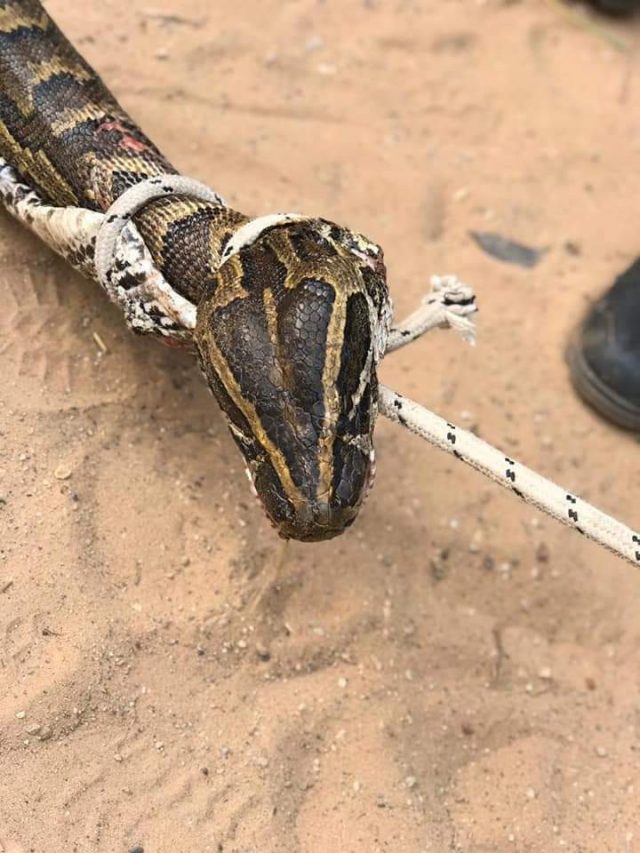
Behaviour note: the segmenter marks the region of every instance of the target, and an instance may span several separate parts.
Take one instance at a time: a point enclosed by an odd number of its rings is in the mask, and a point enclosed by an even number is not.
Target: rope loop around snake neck
[[[105,213],[103,222],[97,234],[95,248],[95,268],[101,284],[108,292],[115,262],[117,244],[123,230],[129,223],[134,215],[153,200],[173,195],[184,195],[203,201],[226,207],[226,203],[220,195],[198,180],[186,176],[171,174],[163,174],[146,179],[130,187],[115,200]]]
[[[108,292],[114,268],[118,241],[123,231],[131,221],[133,216],[153,200],[174,195],[180,195],[226,207],[226,202],[219,194],[197,179],[181,175],[168,174],[148,178],[129,188],[117,198],[104,214],[104,219],[96,238],[94,261],[97,275],[101,284]],[[243,248],[256,240],[265,230],[284,224],[312,219],[299,213],[273,213],[251,219],[238,228],[224,247],[220,261],[220,267]]]

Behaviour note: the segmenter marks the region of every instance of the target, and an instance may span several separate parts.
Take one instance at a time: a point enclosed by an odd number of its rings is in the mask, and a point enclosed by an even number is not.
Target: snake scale
[[[377,413],[377,365],[383,353],[392,317],[381,248],[364,237],[325,219],[278,215],[252,219],[226,206],[221,199],[201,200],[172,187],[178,172],[116,102],[97,74],[76,51],[37,0],[0,0],[0,158],[0,194],[6,207],[83,273],[96,279],[96,235],[113,203],[133,186],[155,179],[164,186],[165,197],[150,200],[133,217],[122,236],[141,257],[148,253],[162,283],[151,295],[142,288],[134,264],[116,263],[110,296],[120,303],[131,329],[196,351],[202,369],[246,463],[248,473],[267,514],[282,537],[310,541],[332,538],[353,523],[371,484],[374,470],[373,431]]]

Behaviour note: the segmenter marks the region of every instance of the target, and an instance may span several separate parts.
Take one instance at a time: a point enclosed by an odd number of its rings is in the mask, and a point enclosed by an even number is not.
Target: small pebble
[[[270,659],[271,655],[270,650],[262,642],[258,641],[255,645],[256,653],[261,660],[266,661]]]
[[[17,719],[21,719],[19,720],[25,719],[26,715],[26,712],[24,711],[17,711],[15,715]]]
[[[348,683],[346,678],[342,677],[341,676],[338,680],[338,686],[343,689],[346,688],[347,684]]]
[[[416,777],[412,776],[407,776],[405,779],[405,784],[407,788],[411,789],[415,788],[417,784],[417,780]]]
[[[595,749],[596,755],[599,757],[605,757],[609,754],[608,753],[606,748],[602,746],[597,746]]]
[[[64,464],[59,464],[54,471],[54,478],[61,480],[65,480],[70,478],[72,474],[72,471],[70,467]]]
[[[429,559],[431,577],[438,582],[446,578],[449,571],[449,568],[447,564],[448,553],[446,549],[440,549]]]
[[[489,555],[486,555],[483,560],[482,564],[482,568],[486,571],[492,571],[495,566],[495,562],[494,558]]]
[[[322,49],[324,46],[324,41],[319,35],[315,35],[308,38],[304,46],[306,52],[313,52]]]
[[[474,553],[478,553],[480,550],[481,544],[484,538],[482,530],[479,529],[474,532],[468,547],[469,552]]]
[[[546,543],[541,542],[538,546],[536,550],[536,558],[538,562],[545,563],[549,561],[550,555],[549,549]]]

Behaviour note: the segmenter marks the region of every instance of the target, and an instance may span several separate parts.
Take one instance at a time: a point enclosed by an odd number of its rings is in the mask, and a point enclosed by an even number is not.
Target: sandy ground
[[[257,603],[256,596],[278,555],[278,541],[249,492],[242,463],[190,358],[129,335],[115,307],[4,214],[0,219],[0,366],[0,849],[5,853],[80,851],[167,853],[295,853],[399,851],[640,851],[640,577],[633,570],[387,422],[378,424],[378,480],[355,529],[332,543],[290,546],[283,584]],[[51,0],[49,9],[145,129],[183,171],[206,180],[248,214],[299,208],[347,223],[384,245],[398,315],[413,309],[432,272],[454,272],[478,288],[482,319],[479,345],[472,350],[451,333],[438,333],[385,361],[382,378],[637,526],[640,445],[592,416],[572,395],[562,357],[564,342],[585,307],[640,250],[640,70],[600,33],[571,25],[554,7],[540,3],[314,0],[160,0],[155,10],[139,0],[85,4]],[[469,229],[492,230],[549,250],[535,270],[508,266],[486,256],[468,237]],[[629,26],[608,29],[629,40]]]

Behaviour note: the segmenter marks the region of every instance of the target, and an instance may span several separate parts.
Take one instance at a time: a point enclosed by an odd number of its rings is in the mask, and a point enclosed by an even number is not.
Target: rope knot
[[[469,317],[478,311],[475,294],[472,288],[459,280],[455,275],[432,275],[430,281],[432,292],[423,299],[423,304],[437,305],[437,309],[432,307],[434,319],[438,316],[442,317],[437,325],[443,328],[450,327],[457,331],[468,344],[475,345],[476,337],[475,323]]]

